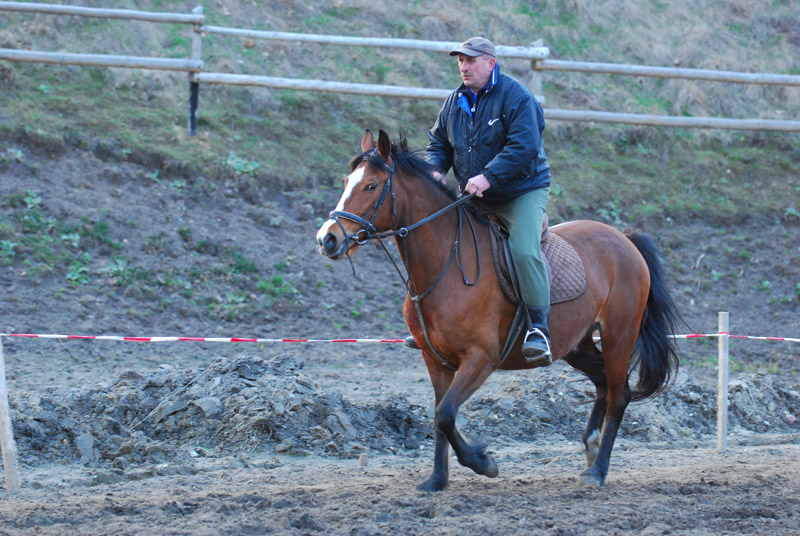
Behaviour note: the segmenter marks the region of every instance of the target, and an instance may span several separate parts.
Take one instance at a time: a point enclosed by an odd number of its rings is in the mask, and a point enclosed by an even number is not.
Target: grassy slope
[[[263,180],[289,185],[335,183],[365,127],[409,134],[413,146],[421,147],[439,104],[434,102],[211,86],[201,88],[200,134],[195,140],[185,136],[186,82],[184,75],[116,69],[98,69],[1,62],[4,99],[0,107],[2,129],[14,132],[24,130],[87,145],[101,139],[122,155],[157,152],[204,169],[211,176],[249,171]],[[800,19],[788,1],[698,2],[689,7],[659,2],[531,2],[467,3],[470,9],[458,9],[450,2],[252,2],[220,0],[205,9],[209,24],[297,32],[455,40],[481,31],[502,44],[524,44],[542,36],[556,58],[785,73],[798,71],[795,58],[800,50]],[[792,199],[800,186],[794,169],[799,159],[797,135],[657,129],[550,122],[546,139],[560,192],[555,212],[565,217],[611,210],[633,219],[638,215],[684,213],[728,221],[744,213],[787,217],[800,209]],[[458,83],[455,65],[443,54],[257,41],[211,35],[203,40],[207,70],[362,82],[450,88]],[[796,118],[800,113],[800,89],[748,86],[547,72],[544,88],[548,106],[647,113],[747,117]],[[188,55],[189,27],[5,13],[0,16],[0,45],[20,48],[184,57]],[[194,2],[97,2],[85,5],[188,12]],[[508,60],[503,67],[522,79],[530,73],[526,62]]]

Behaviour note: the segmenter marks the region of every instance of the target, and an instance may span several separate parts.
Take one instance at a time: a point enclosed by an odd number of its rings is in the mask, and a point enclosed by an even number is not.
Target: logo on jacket
[[[494,118],[496,119],[490,119],[488,122],[488,126],[492,126],[495,122],[499,121],[499,118]]]

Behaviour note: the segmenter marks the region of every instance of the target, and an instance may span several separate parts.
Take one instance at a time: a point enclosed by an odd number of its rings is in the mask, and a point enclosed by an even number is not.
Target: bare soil
[[[599,489],[578,487],[576,477],[584,465],[580,436],[588,414],[589,384],[563,363],[530,373],[498,373],[464,406],[458,424],[468,437],[487,440],[501,470],[496,480],[476,476],[453,461],[450,489],[434,495],[415,490],[432,468],[432,392],[420,356],[398,344],[298,344],[150,343],[2,338],[23,487],[16,495],[0,490],[0,534],[431,534],[797,534],[800,523],[800,381],[800,349],[790,343],[734,341],[728,453],[716,454],[716,415],[715,340],[682,341],[683,366],[676,385],[662,397],[629,407],[614,454],[606,487]],[[210,177],[153,155],[122,155],[100,144],[38,142],[22,136],[2,141],[0,149],[21,151],[25,158],[0,160],[0,199],[34,190],[42,197],[37,210],[59,222],[108,222],[114,246],[94,245],[87,269],[91,279],[74,285],[57,269],[35,269],[22,250],[1,272],[0,330],[6,333],[59,333],[96,335],[311,338],[402,338],[402,284],[381,252],[369,249],[355,259],[356,279],[347,263],[333,263],[316,254],[313,237],[319,221],[336,202],[335,190],[291,191],[244,176]],[[768,295],[789,296],[800,277],[798,226],[766,222],[746,240],[748,257],[724,249],[734,234],[748,231],[673,220],[640,224],[662,244],[675,292],[691,333],[716,332],[717,310],[730,310],[732,333],[797,337],[798,300],[770,300]],[[123,283],[102,268],[123,251],[130,266],[149,268],[153,279],[215,267],[201,285]],[[254,281],[280,272],[294,292],[263,302]],[[234,249],[256,264],[263,275],[249,279],[231,269],[224,252]],[[0,213],[9,222],[18,208],[4,201]],[[226,293],[242,292],[249,300],[232,301]]]

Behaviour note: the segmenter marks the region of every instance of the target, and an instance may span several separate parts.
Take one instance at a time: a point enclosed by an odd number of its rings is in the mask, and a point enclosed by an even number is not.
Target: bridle
[[[388,165],[381,159],[388,176],[382,192],[362,217],[346,211],[332,211],[329,216],[340,228],[344,236],[345,251],[355,276],[355,270],[349,251],[348,242],[352,241],[362,246],[371,240],[377,240],[391,261],[406,287],[409,298],[414,304],[423,333],[430,349],[443,365],[454,370],[458,369],[440,355],[432,346],[423,320],[419,302],[434,290],[443,279],[454,259],[461,272],[463,281],[466,286],[473,286],[478,283],[481,273],[477,234],[472,220],[466,213],[464,203],[473,197],[474,193],[463,196],[436,212],[410,225],[391,231],[378,232],[374,224],[376,218],[389,194],[391,194],[392,206],[392,216],[391,227],[394,228],[396,212],[394,186],[395,163]],[[404,266],[409,276],[405,277],[383,242],[384,238],[397,237],[405,239],[410,232],[448,212],[453,209],[458,209],[458,222],[455,239],[447,263],[433,284],[422,293],[417,293],[407,265],[408,254],[407,241],[403,240]],[[471,231],[476,252],[477,276],[473,282],[469,281],[463,268],[461,251],[463,223],[465,215]],[[341,222],[341,218],[359,224],[360,228],[355,234],[348,234]],[[377,154],[377,149],[363,156],[362,161],[366,162],[371,154]]]
[[[394,184],[395,162],[389,165],[380,159],[388,174],[386,182],[381,193],[371,207],[361,216],[345,211],[332,211],[329,216],[340,228],[345,238],[344,243],[352,241],[362,246],[371,240],[377,240],[388,254],[382,239],[398,236],[403,239],[413,230],[433,220],[455,208],[458,208],[458,221],[457,232],[453,247],[446,266],[434,284],[422,294],[418,295],[413,293],[413,283],[409,277],[406,285],[412,300],[420,300],[429,294],[441,280],[457,253],[457,264],[461,269],[463,282],[469,286],[475,285],[480,277],[480,264],[478,256],[478,273],[475,282],[469,283],[461,264],[460,246],[463,223],[463,219],[466,210],[462,205],[474,196],[474,193],[463,196],[436,212],[408,226],[404,226],[392,231],[377,232],[374,222],[387,197],[391,194],[392,205],[391,209],[392,213],[391,227],[395,227],[396,205],[396,199],[394,191]],[[349,220],[359,225],[360,229],[355,234],[348,234],[342,224],[341,219]],[[476,232],[471,219],[467,218],[472,233],[476,251],[478,251]],[[375,150],[363,156],[362,161],[366,162],[372,154],[377,154]],[[408,259],[406,242],[404,240],[404,257]],[[345,248],[349,259],[349,247]],[[395,261],[389,254],[390,260]]]
[[[345,244],[351,241],[353,241],[360,245],[364,245],[371,239],[379,238],[374,222],[388,194],[391,194],[392,204],[392,227],[394,227],[395,214],[396,214],[394,189],[393,181],[395,169],[394,160],[390,166],[381,159],[383,165],[388,174],[387,180],[381,193],[371,207],[365,213],[363,217],[346,211],[332,211],[329,215],[329,219],[333,220],[339,227],[345,237]],[[341,218],[357,223],[360,227],[359,231],[352,235],[348,235],[340,220]],[[363,156],[362,162],[367,162],[371,153],[377,153],[377,149]],[[359,236],[364,232],[364,238],[360,240]]]

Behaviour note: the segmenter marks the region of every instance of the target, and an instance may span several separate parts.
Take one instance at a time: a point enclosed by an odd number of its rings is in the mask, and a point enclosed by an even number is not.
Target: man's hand
[[[483,173],[478,175],[473,177],[467,182],[464,191],[469,194],[474,192],[477,197],[482,197],[483,192],[491,187],[491,185]]]
[[[445,175],[442,173],[438,171],[434,170],[432,173],[433,178],[438,181],[444,183],[445,181]]]

